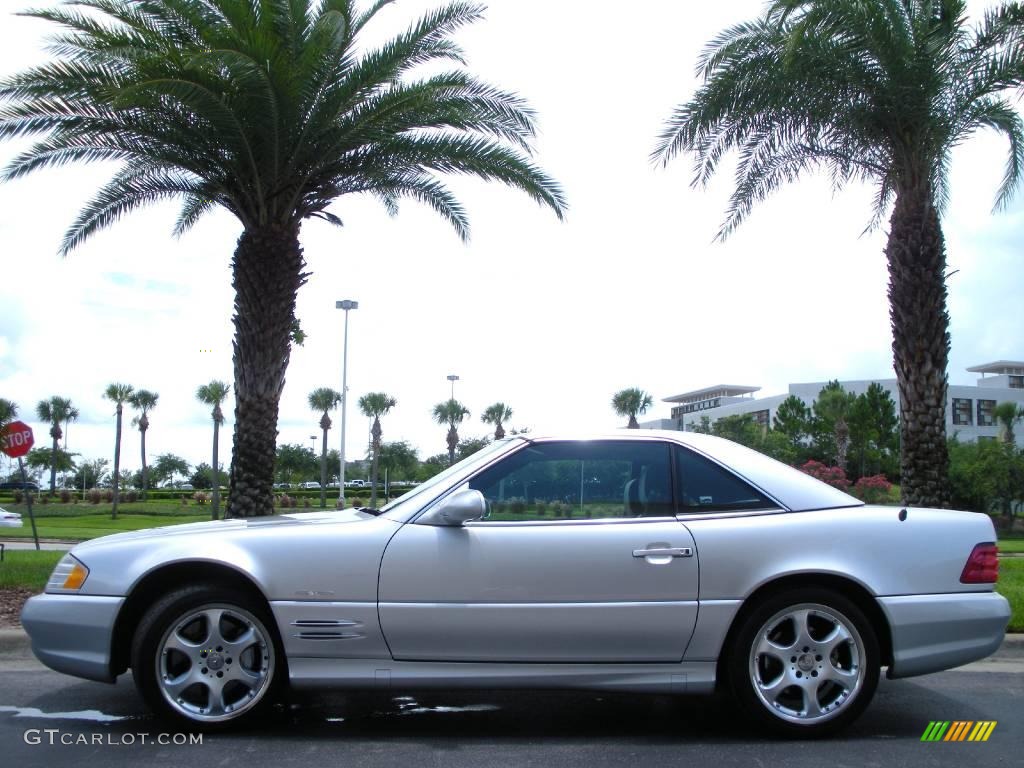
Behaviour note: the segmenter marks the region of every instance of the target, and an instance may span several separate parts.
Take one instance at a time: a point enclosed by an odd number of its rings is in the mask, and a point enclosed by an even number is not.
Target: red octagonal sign
[[[33,430],[22,421],[14,421],[7,425],[3,432],[2,445],[0,449],[8,456],[12,458],[22,457],[30,451],[34,444]]]

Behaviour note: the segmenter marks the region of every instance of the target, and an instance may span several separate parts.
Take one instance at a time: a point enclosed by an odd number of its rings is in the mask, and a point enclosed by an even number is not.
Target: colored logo
[[[936,742],[940,741],[953,742],[973,741],[977,742],[988,741],[998,721],[930,721],[921,738],[921,742]]]

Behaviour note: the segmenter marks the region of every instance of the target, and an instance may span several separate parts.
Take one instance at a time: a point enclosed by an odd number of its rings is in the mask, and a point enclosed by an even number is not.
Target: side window
[[[773,503],[745,482],[711,461],[690,450],[681,447],[675,449],[680,513],[687,513],[726,510],[761,509],[775,507]]]
[[[670,448],[668,444],[654,441],[568,441],[533,444],[494,465],[471,480],[468,487],[481,491],[489,503],[489,521],[531,521],[561,519],[661,517],[675,515],[671,491]]]

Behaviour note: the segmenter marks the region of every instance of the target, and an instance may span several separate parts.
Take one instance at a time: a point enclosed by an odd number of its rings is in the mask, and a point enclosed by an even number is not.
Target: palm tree
[[[323,412],[320,421],[320,427],[322,431],[322,451],[320,465],[321,485],[320,502],[321,508],[326,508],[327,461],[328,445],[328,431],[331,427],[332,423],[329,417],[328,412],[336,408],[342,399],[342,394],[330,388],[323,387],[315,390],[308,395],[309,407],[315,412]]]
[[[993,415],[1000,428],[1000,435],[1004,443],[1011,446],[1015,445],[1015,427],[1018,421],[1024,418],[1024,408],[1013,402],[1002,402],[995,406],[993,410]]]
[[[452,34],[482,17],[482,7],[457,1],[430,12],[376,49],[362,33],[386,2],[378,0],[362,11],[350,0],[79,0],[73,6],[26,12],[65,28],[51,43],[63,60],[31,69],[0,82],[0,138],[43,137],[6,167],[2,179],[11,180],[47,166],[108,159],[121,168],[87,205],[65,235],[61,251],[68,254],[97,231],[139,207],[172,197],[184,200],[175,231],[184,232],[210,210],[221,206],[237,218],[242,229],[232,261],[235,311],[234,364],[236,411],[229,514],[238,516],[273,514],[272,488],[278,412],[295,327],[297,290],[308,279],[299,238],[302,221],[314,216],[341,225],[329,206],[344,194],[369,193],[393,213],[402,197],[428,204],[466,239],[469,227],[465,210],[438,175],[467,174],[518,188],[562,217],[565,205],[561,188],[530,161],[535,116],[521,97],[485,83],[458,69],[438,72],[437,64],[463,61]]]
[[[617,415],[629,418],[627,428],[635,429],[639,428],[636,416],[644,414],[653,404],[652,396],[641,389],[635,388],[628,388],[615,393],[610,404]]]
[[[142,496],[146,498],[148,487],[148,470],[146,456],[146,433],[149,427],[148,412],[157,405],[159,394],[143,389],[134,391],[128,399],[129,404],[141,413],[133,419],[132,425],[137,426],[140,432],[141,443],[142,481]]]
[[[116,431],[114,457],[114,465],[112,475],[113,490],[112,511],[112,519],[117,519],[117,514],[119,499],[119,485],[121,477],[120,468],[120,449],[122,429],[122,417],[124,404],[129,401],[133,393],[133,386],[119,383],[111,383],[105,390],[104,397],[116,404]]]
[[[503,422],[507,422],[512,416],[513,412],[511,408],[501,402],[497,402],[485,409],[481,416],[481,422],[495,425],[494,439],[499,440],[506,436],[503,426]]]
[[[18,414],[17,405],[12,401],[0,397],[0,434],[2,434],[8,424],[16,419]]]
[[[52,439],[51,461],[49,462],[50,472],[50,495],[55,493],[56,474],[58,465],[57,454],[60,449],[59,443],[63,435],[61,424],[76,418],[79,414],[74,408],[70,399],[57,396],[53,396],[47,400],[43,400],[38,403],[36,409],[36,414],[40,421],[51,424],[49,433]]]
[[[211,514],[213,521],[219,518],[219,457],[218,452],[219,429],[224,420],[224,416],[221,407],[230,390],[230,386],[226,383],[218,380],[213,380],[207,384],[201,385],[196,392],[197,399],[204,404],[212,407],[213,435],[211,483],[212,507]]]
[[[387,414],[396,404],[396,399],[382,392],[373,392],[362,396],[358,402],[359,407],[364,416],[373,419],[371,434],[372,439],[371,448],[373,456],[372,465],[371,508],[376,508],[379,460],[382,432],[380,422],[380,416]]]
[[[739,149],[737,182],[719,238],[731,233],[755,205],[787,181],[821,168],[828,171],[838,187],[855,180],[876,183],[873,227],[880,224],[893,201],[886,251],[894,362],[900,395],[901,479],[905,503],[926,506],[948,506],[950,499],[945,419],[949,341],[944,240],[939,216],[949,196],[950,151],[980,128],[993,128],[1009,137],[1010,156],[997,198],[997,207],[1006,205],[1020,180],[1024,166],[1024,125],[1009,96],[1024,83],[1021,28],[1022,6],[1014,1],[988,11],[976,29],[968,29],[965,0],[772,0],[762,18],[726,29],[707,46],[698,63],[705,82],[690,101],[677,107],[664,129],[653,157],[666,163],[683,150],[695,153],[695,184],[706,185],[728,150]]]
[[[449,465],[453,464],[455,459],[455,452],[459,442],[457,427],[464,419],[470,415],[470,411],[459,402],[453,398],[434,406],[433,417],[436,423],[449,426],[447,437],[447,443],[449,458]]]

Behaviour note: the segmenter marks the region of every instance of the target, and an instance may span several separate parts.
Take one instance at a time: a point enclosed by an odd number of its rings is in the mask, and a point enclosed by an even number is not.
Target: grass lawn
[[[23,550],[19,551],[7,551],[3,560],[0,564],[0,588],[18,587],[31,589],[35,591],[42,591],[52,571],[57,563],[65,553],[60,551],[46,551]]]
[[[145,529],[154,527],[209,520],[210,516],[208,510],[200,514],[177,515],[173,516],[119,513],[118,520],[112,520],[109,513],[72,516],[50,517],[36,518],[36,526],[40,538],[81,541],[119,532]],[[32,539],[32,528],[26,514],[21,528],[0,529],[0,537]]]
[[[1010,601],[1012,613],[1008,631],[1015,632],[1024,632],[1024,558],[1002,558],[999,563],[999,580],[996,590]]]
[[[1016,538],[1002,539],[1002,538],[998,540],[998,547],[1000,552],[1013,553],[1024,553],[1024,538]]]

